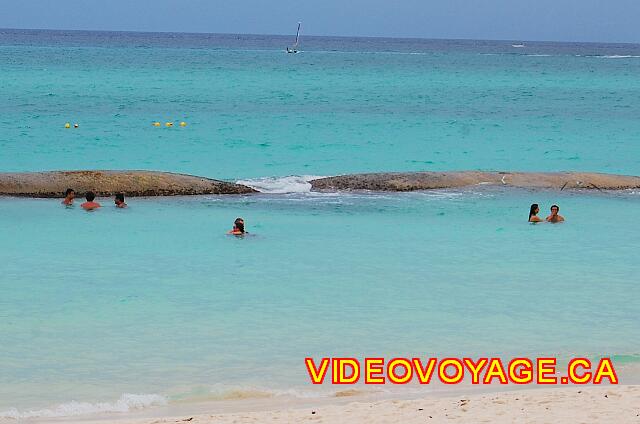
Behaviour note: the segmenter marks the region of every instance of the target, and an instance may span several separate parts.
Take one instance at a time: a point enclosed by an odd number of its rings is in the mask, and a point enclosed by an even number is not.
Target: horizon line
[[[351,38],[374,39],[416,40],[463,41],[513,42],[550,43],[599,44],[609,44],[640,45],[640,41],[636,42],[624,41],[579,41],[545,40],[509,39],[459,38],[429,37],[376,36],[352,35],[327,35],[307,34],[303,37],[330,38]],[[64,32],[91,32],[114,33],[155,34],[174,34],[197,35],[233,35],[256,36],[269,36],[288,37],[293,34],[257,33],[236,33],[212,32],[190,31],[159,31],[125,30],[83,29],[36,28],[22,28],[0,27],[0,31],[8,30],[13,31],[41,31]]]

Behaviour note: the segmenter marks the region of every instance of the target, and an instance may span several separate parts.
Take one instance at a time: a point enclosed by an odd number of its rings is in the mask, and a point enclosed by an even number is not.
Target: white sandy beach
[[[469,395],[424,398],[415,400],[388,400],[373,402],[357,402],[323,405],[312,407],[233,413],[186,415],[158,418],[133,419],[129,418],[119,419],[114,417],[90,420],[73,420],[74,423],[91,424],[114,422],[121,424],[162,424],[187,422],[197,424],[288,423],[321,423],[325,424],[342,423],[401,423],[405,424],[420,423],[628,423],[640,423],[640,386],[623,386],[581,387],[576,386],[569,388],[534,389],[493,393],[476,393]],[[65,421],[56,420],[51,422],[60,423]]]

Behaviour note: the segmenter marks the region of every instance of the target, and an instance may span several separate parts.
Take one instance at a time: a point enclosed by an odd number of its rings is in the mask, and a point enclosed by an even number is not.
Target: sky
[[[16,0],[1,0],[0,28],[77,29],[130,31],[283,34],[294,32],[298,20],[302,21],[306,35],[328,35],[472,39],[564,41],[640,42],[640,0],[296,0]]]

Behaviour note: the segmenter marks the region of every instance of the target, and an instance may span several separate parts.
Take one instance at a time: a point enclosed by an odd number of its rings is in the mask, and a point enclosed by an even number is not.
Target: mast
[[[301,22],[298,22],[298,25],[294,47],[297,47],[299,44],[299,39],[301,24]]]

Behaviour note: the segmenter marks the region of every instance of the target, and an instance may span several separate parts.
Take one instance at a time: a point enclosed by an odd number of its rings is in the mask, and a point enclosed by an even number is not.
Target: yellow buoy
[[[187,125],[187,123],[183,121],[181,123],[180,121],[180,126],[182,127],[186,127]]]
[[[70,123],[65,123],[64,127],[66,128],[70,128]]]
[[[165,123],[166,127],[171,127],[173,126],[173,122],[167,122]]]
[[[153,122],[153,124],[151,124],[155,127],[157,127],[161,126],[161,123],[159,122]]]

